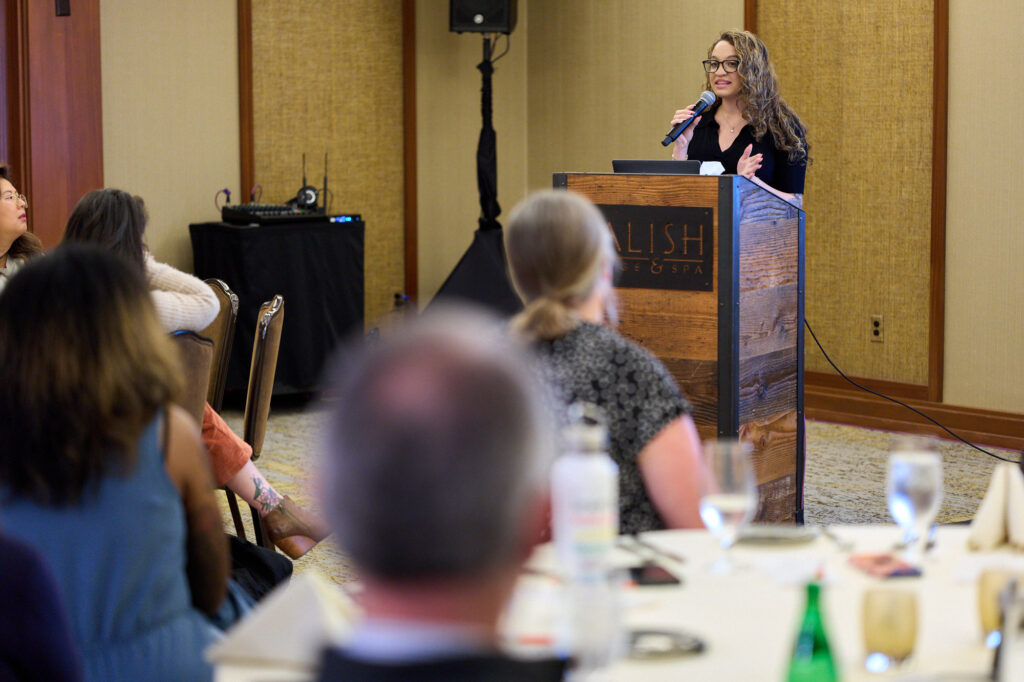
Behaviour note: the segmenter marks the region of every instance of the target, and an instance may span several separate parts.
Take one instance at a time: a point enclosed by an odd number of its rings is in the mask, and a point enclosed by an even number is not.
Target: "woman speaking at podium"
[[[778,83],[765,45],[758,37],[748,31],[725,31],[709,49],[708,59],[703,62],[707,87],[716,97],[715,102],[674,140],[672,156],[678,160],[718,161],[725,167],[725,173],[742,175],[788,201],[801,205],[808,154],[805,126],[780,96]],[[673,126],[692,117],[695,104],[675,112],[671,122]]]

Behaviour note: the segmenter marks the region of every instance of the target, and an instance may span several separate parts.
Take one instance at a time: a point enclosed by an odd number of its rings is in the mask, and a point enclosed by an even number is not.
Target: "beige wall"
[[[1019,168],[1024,157],[1024,130],[1020,124],[1024,103],[1024,50],[1024,4],[1018,2],[953,0],[950,4],[946,310],[945,329],[945,402],[1024,414],[1024,197],[1024,175]]]
[[[494,77],[502,221],[528,188],[549,186],[551,171],[607,168],[612,157],[661,157],[660,139],[672,108],[692,101],[700,91],[700,74],[676,66],[700,60],[710,34],[742,23],[742,0],[712,5],[668,0],[563,0],[558,3],[520,1],[520,21]],[[947,200],[945,403],[1024,413],[1024,318],[1019,300],[1024,287],[1024,188],[1016,161],[1024,157],[1024,137],[1015,114],[1024,108],[1024,49],[1017,40],[1024,31],[1024,5],[987,0],[984,6],[953,0],[950,9],[949,184]],[[101,6],[105,166],[106,184],[124,187],[145,196],[151,212],[150,243],[159,257],[186,268],[191,263],[187,223],[216,218],[212,194],[223,186],[238,190],[237,58],[235,52],[235,2],[187,0],[172,4],[105,0]],[[416,0],[420,299],[427,302],[471,241],[478,213],[473,154],[479,129],[480,37],[448,33],[446,2]],[[702,7],[711,14],[702,19],[693,15]],[[998,78],[991,79],[998,53]]]
[[[104,0],[101,4],[101,56],[105,183],[143,196],[151,216],[146,236],[155,257],[190,271],[192,262],[188,223],[219,219],[213,196],[219,188],[229,187],[237,201],[240,178],[236,0],[181,0],[172,3],[129,0]]]
[[[418,227],[418,286],[420,307],[429,302],[472,241],[480,213],[476,176],[476,145],[481,126],[480,95],[481,75],[476,66],[482,59],[482,37],[478,34],[449,32],[448,3],[435,0],[416,0],[417,155]],[[526,2],[518,4],[518,21],[510,40],[510,51],[496,63],[492,78],[493,98],[493,124],[496,132],[498,167],[498,199],[503,211],[498,220],[504,223],[511,208],[526,193],[526,101],[526,56],[529,32]],[[504,50],[503,37],[497,51]]]
[[[712,36],[720,29],[742,25],[743,0],[708,3],[673,0],[564,0],[545,2],[518,1],[519,22],[511,37],[511,52],[496,65],[494,117],[498,143],[499,200],[503,208],[502,221],[527,190],[550,187],[552,171],[609,170],[612,158],[669,158],[660,143],[674,110],[693,102],[704,88],[699,63]],[[470,243],[479,213],[475,173],[475,148],[480,126],[479,105],[481,38],[471,34],[458,35],[448,32],[448,3],[431,0],[416,0],[419,266],[420,303],[429,301]]]
[[[551,187],[551,173],[562,171],[610,171],[613,158],[670,159],[670,151],[660,144],[675,110],[693,103],[705,88],[701,62],[712,39],[723,29],[743,26],[743,2],[738,0],[709,3],[673,0],[562,0],[558,2],[530,2],[531,22],[528,57],[529,105],[528,161],[530,189]]]

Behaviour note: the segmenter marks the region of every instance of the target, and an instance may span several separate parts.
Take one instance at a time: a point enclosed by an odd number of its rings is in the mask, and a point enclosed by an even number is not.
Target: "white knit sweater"
[[[165,331],[169,332],[179,330],[199,331],[207,327],[216,317],[220,309],[219,301],[211,288],[201,280],[167,265],[156,261],[148,254],[145,263],[146,275],[160,321]]]

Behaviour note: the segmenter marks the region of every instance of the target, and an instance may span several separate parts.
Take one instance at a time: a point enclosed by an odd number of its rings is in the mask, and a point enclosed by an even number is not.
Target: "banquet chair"
[[[213,322],[200,333],[214,341],[214,351],[207,401],[216,412],[221,410],[226,383],[228,366],[233,342],[239,307],[239,298],[222,279],[215,278],[203,280],[214,292],[220,304],[220,310]]]
[[[214,351],[214,343],[210,339],[188,330],[179,330],[171,333],[171,337],[178,349],[182,368],[183,390],[176,402],[194,418],[198,425],[202,423]]]
[[[253,348],[243,422],[243,440],[252,447],[252,461],[257,460],[261,453],[268,420],[284,316],[284,298],[280,295],[276,295],[261,305],[257,320],[257,325]],[[250,505],[251,514],[256,544],[270,549],[274,549],[257,510]],[[227,491],[229,498],[235,497],[233,492]],[[244,538],[244,529],[240,536]]]
[[[239,298],[222,279],[210,278],[203,281],[212,289],[220,304],[220,308],[216,318],[200,333],[213,341],[213,361],[211,365],[209,384],[206,400],[214,411],[220,412],[222,406],[227,377],[228,365],[233,342],[239,307]],[[245,531],[236,496],[223,486],[236,534],[245,539]]]

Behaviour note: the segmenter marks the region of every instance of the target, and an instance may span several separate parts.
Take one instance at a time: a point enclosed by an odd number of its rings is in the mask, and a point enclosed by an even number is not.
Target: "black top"
[[[747,145],[753,144],[751,155],[763,154],[762,165],[755,175],[773,188],[786,193],[803,194],[806,168],[806,163],[803,159],[795,163],[788,160],[788,152],[778,150],[769,131],[761,141],[754,139],[752,127],[748,124],[743,127],[730,147],[723,151],[719,145],[719,126],[714,117],[715,110],[709,110],[697,125],[687,151],[687,158],[702,161],[718,161],[724,166],[726,174],[736,174],[738,161]]]
[[[457,658],[446,658],[417,662],[385,664],[359,661],[336,649],[329,649],[323,654],[319,682],[556,682],[562,680],[564,676],[566,661],[559,659],[517,660],[498,653],[487,653]]]
[[[665,426],[682,415],[691,413],[692,408],[663,364],[648,351],[606,327],[587,323],[582,323],[561,338],[539,343],[538,348],[545,377],[561,399],[568,403],[582,401],[596,405],[604,411],[609,431],[609,454],[619,468],[619,499],[620,533],[625,534],[662,529],[666,526],[649,498],[638,463],[638,454]]]
[[[80,654],[71,636],[69,620],[52,574],[40,555],[33,549],[19,541],[0,535],[0,647],[0,681],[45,680],[57,682],[82,680]]]

